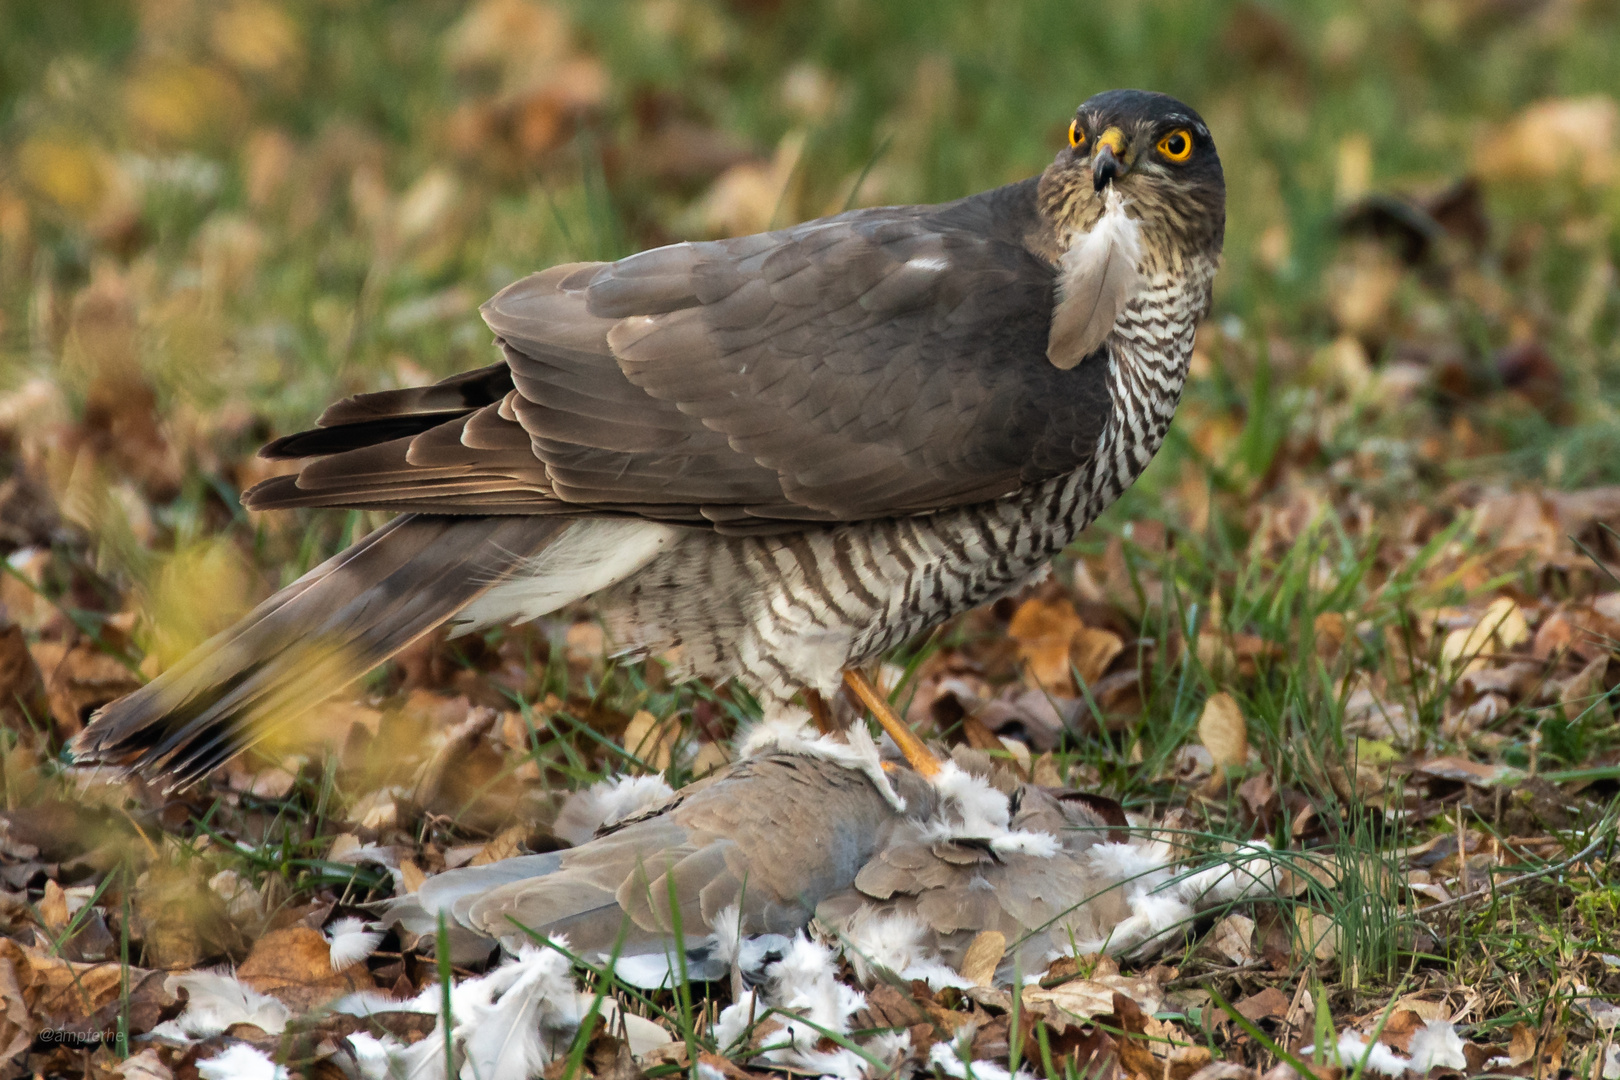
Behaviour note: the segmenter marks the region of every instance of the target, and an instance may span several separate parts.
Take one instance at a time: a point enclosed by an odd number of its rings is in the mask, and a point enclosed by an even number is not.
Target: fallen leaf
[[[960,972],[963,977],[978,986],[993,986],[996,971],[1005,952],[1006,938],[1000,931],[986,930],[979,933],[968,946],[960,965]]]
[[[1200,743],[1208,749],[1216,766],[1225,769],[1241,766],[1248,760],[1248,743],[1245,719],[1236,701],[1230,694],[1223,691],[1213,694],[1207,699],[1198,724]]]
[[[69,916],[66,895],[60,886],[53,880],[47,880],[38,909],[46,929],[54,938],[68,925]]]
[[[212,957],[217,957],[239,943],[239,936],[226,915],[224,900],[188,867],[159,866],[141,876],[133,895],[133,932],[139,936],[143,961],[149,967],[170,971],[195,967]]]
[[[401,883],[405,893],[414,893],[418,891],[428,876],[414,860],[407,858],[400,860],[400,867]]]
[[[329,941],[319,930],[300,924],[273,931],[258,940],[247,958],[238,969],[237,977],[251,988],[277,998],[297,1013],[319,1006],[346,993],[374,987],[375,983],[364,965],[352,966],[340,972],[332,971]]]
[[[148,1047],[121,1062],[113,1074],[125,1080],[173,1080],[174,1073],[160,1058],[158,1048]]]
[[[1093,684],[1101,679],[1115,660],[1125,650],[1125,642],[1120,636],[1108,630],[1083,625],[1073,638],[1070,648],[1070,658],[1081,679],[1088,685]]]
[[[23,732],[42,723],[49,707],[43,679],[28,648],[20,627],[6,620],[4,607],[0,605],[0,724]]]
[[[1607,95],[1546,99],[1528,106],[1506,125],[1495,130],[1494,137],[1476,141],[1473,170],[1488,181],[1552,181],[1569,173],[1586,185],[1602,185],[1614,176],[1618,167],[1616,157],[1620,139],[1620,107]]]
[[[1159,1011],[1164,1000],[1157,981],[1128,977],[1115,974],[1089,978],[1074,979],[1050,988],[1031,986],[1024,989],[1023,1005],[1056,1021],[1055,1026],[1061,1026],[1064,1016],[1081,1021],[1114,1012],[1113,996],[1116,992],[1124,995],[1149,1014]]]
[[[57,655],[47,671],[45,661],[52,653],[42,645],[33,650],[45,678],[51,714],[58,738],[64,740],[80,732],[96,709],[139,688],[141,682],[132,672],[115,658],[86,641],[80,641]]]
[[[1330,960],[1337,954],[1340,934],[1339,929],[1332,917],[1300,907],[1295,909],[1295,922],[1301,948],[1317,960],[1323,961]]]
[[[1244,965],[1254,962],[1255,954],[1252,945],[1256,925],[1254,920],[1244,915],[1232,914],[1222,919],[1208,935],[1205,946],[1234,965]]]
[[[1273,985],[1268,987],[1235,1003],[1234,1007],[1238,1013],[1250,1021],[1255,1022],[1266,1019],[1282,1019],[1286,1016],[1291,1004],[1291,997]]]
[[[1527,775],[1521,770],[1503,764],[1489,765],[1474,762],[1456,756],[1445,756],[1424,761],[1415,766],[1414,771],[1420,774],[1440,779],[1466,783],[1482,787],[1487,787],[1520,781]]]
[[[683,729],[678,717],[672,715],[661,721],[647,710],[639,710],[631,719],[624,732],[624,748],[644,764],[649,772],[662,772],[670,766],[676,748],[683,735]]]
[[[522,844],[532,830],[529,826],[520,824],[508,827],[484,845],[471,859],[468,865],[480,866],[512,858],[522,853]]]
[[[1536,1054],[1538,1040],[1533,1029],[1521,1022],[1515,1024],[1511,1030],[1509,1046],[1505,1055],[1508,1065],[1515,1067],[1522,1065],[1534,1058]]]
[[[1007,633],[1016,645],[1017,655],[1025,674],[1025,681],[1035,688],[1063,696],[1073,696],[1076,691],[1071,668],[1071,644],[1086,627],[1071,603],[1064,598],[1046,599],[1034,597],[1021,604],[1008,624]]]

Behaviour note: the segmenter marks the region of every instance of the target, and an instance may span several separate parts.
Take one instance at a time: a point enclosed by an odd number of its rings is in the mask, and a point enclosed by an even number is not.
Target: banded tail
[[[231,628],[204,643],[143,688],[99,710],[70,748],[78,760],[120,765],[182,785],[194,781],[449,620],[498,585],[527,578],[542,552],[580,520],[561,516],[454,517],[406,515],[392,521],[266,600]]]

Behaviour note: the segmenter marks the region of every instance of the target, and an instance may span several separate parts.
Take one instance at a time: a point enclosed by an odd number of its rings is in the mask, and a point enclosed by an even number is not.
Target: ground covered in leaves
[[[88,716],[381,519],[356,513],[246,515],[236,494],[269,473],[252,451],[345,393],[418,382],[490,361],[476,303],[528,270],[683,238],[741,233],[859,205],[951,198],[1040,170],[1079,100],[1110,85],[1151,85],[1194,103],[1214,128],[1231,188],[1227,262],[1170,443],[1140,483],[1029,594],[971,614],[891,658],[882,680],[920,731],[990,751],[1032,780],[1101,792],[1203,858],[1266,838],[1285,869],[1273,894],[1210,916],[1156,958],[1062,962],[1022,991],[875,984],[849,1030],[904,1032],[900,1068],[1072,1075],[1234,1080],[1274,1069],[1620,1077],[1620,853],[1615,852],[1620,666],[1620,284],[1620,10],[1605,0],[1419,0],[1348,5],[1175,0],[1136,4],[657,0],[593,3],[318,0],[8,0],[0,9],[0,1076],[271,1076],[254,1046],[303,1076],[366,1076],[366,1039],[431,1040],[438,1016],[402,1004],[502,973],[454,968],[430,938],[355,924],[444,869],[552,849],[563,794],[609,775],[661,772],[676,786],[721,765],[754,706],[725,687],[669,684],[658,661],[619,665],[588,609],[480,638],[423,643],[271,744],[178,794],[70,765],[60,749]],[[712,1033],[727,985],[639,996],[579,972],[596,1020],[563,1031],[547,1076],[752,1075],[773,1065]],[[403,1003],[366,1020],[321,1008],[360,989]],[[198,1021],[196,1003],[234,994],[218,1025]]]

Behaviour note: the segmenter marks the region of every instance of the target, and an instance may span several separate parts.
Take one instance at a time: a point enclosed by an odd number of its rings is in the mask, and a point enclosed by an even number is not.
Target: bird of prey
[[[329,407],[312,430],[272,441],[261,453],[306,464],[247,492],[248,508],[339,507],[400,511],[402,515],[280,592],[138,691],[104,709],[75,742],[76,755],[186,781],[197,777],[438,626],[465,630],[532,619],[588,595],[625,649],[668,655],[676,676],[739,680],[772,715],[802,694],[812,704],[850,684],[923,771],[938,767],[858,673],[892,647],[958,613],[1020,589],[1139,475],[1161,443],[1179,400],[1199,319],[1208,311],[1225,226],[1223,173],[1209,129],[1191,108],[1163,94],[1118,89],[1089,98],[1073,115],[1066,144],[1040,176],[941,205],[864,209],[740,239],[669,245],[614,262],[561,265],[515,282],[482,307],[502,360],[427,387],[358,395]]]

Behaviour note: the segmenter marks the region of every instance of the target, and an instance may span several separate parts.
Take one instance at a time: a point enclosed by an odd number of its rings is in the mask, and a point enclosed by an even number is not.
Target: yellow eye
[[[1078,127],[1078,121],[1074,119],[1071,123],[1068,134],[1071,148],[1077,148],[1084,144],[1086,140],[1086,134]]]
[[[1185,129],[1178,129],[1167,134],[1158,142],[1157,147],[1160,154],[1170,161],[1178,163],[1186,161],[1192,153],[1193,143],[1190,132]]]

